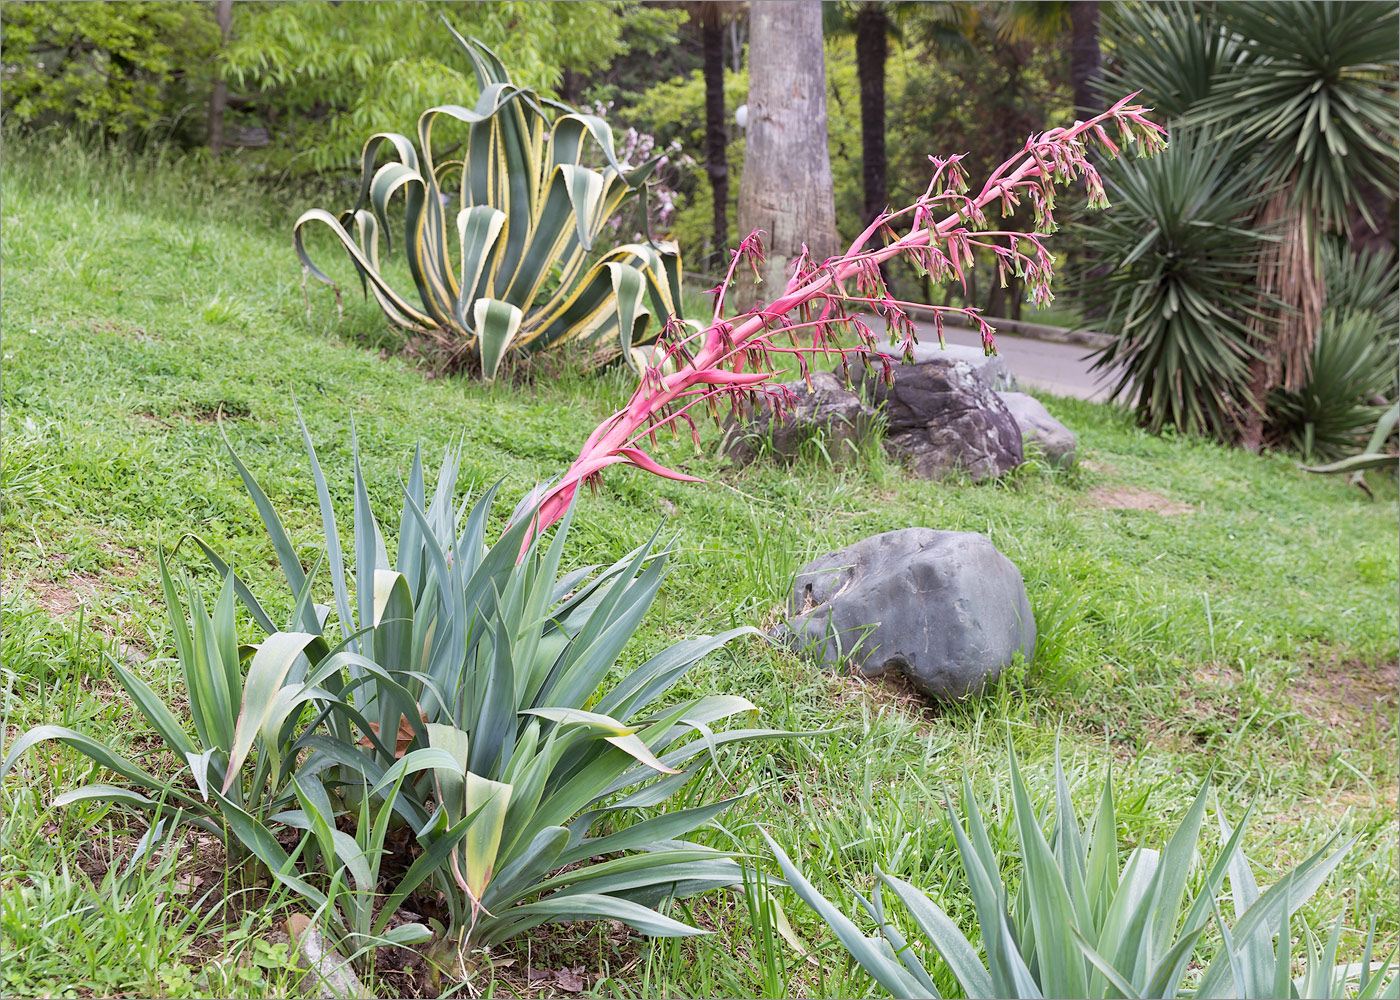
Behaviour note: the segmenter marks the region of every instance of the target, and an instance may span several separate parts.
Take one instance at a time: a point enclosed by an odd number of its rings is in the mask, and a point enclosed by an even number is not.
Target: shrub
[[[1299,949],[1290,938],[1297,910],[1313,895],[1350,847],[1331,841],[1262,893],[1240,846],[1249,812],[1232,831],[1221,827],[1225,844],[1193,895],[1188,889],[1210,785],[1203,781],[1183,820],[1161,849],[1135,848],[1120,869],[1112,780],[1106,779],[1091,824],[1085,829],[1074,810],[1065,776],[1057,758],[1053,827],[1047,837],[1046,821],[1032,801],[1013,754],[1010,775],[1015,829],[1023,868],[1019,888],[1010,895],[1000,877],[1004,858],[997,857],[969,785],[963,785],[963,821],[948,803],[948,813],[974,905],[985,958],[933,900],[908,882],[881,873],[873,894],[856,898],[879,932],[869,937],[811,885],[775,841],[768,840],[789,884],[830,926],[858,964],[895,997],[937,997],[935,954],[966,997],[1344,997],[1394,996],[1400,982],[1390,970],[1372,968],[1370,938],[1360,967],[1335,965],[1342,920],[1336,922],[1324,947],[1303,920]],[[1212,927],[1223,939],[1188,990],[1184,981],[1193,956]],[[918,934],[908,939],[886,915],[881,894],[887,889],[904,906]],[[1228,876],[1235,909],[1234,926],[1227,926],[1216,898]],[[1294,979],[1294,962],[1303,960],[1304,975]]]
[[[318,208],[305,212],[294,225],[294,243],[305,272],[330,285],[335,283],[313,263],[304,243],[306,227],[313,222],[327,225],[349,255],[367,294],[372,293],[392,324],[407,331],[432,337],[453,364],[466,364],[491,380],[507,354],[528,354],[571,342],[584,345],[602,361],[620,356],[632,363],[633,348],[681,315],[681,262],[674,244],[649,242],[622,245],[605,252],[585,270],[586,257],[624,199],[637,194],[659,161],[659,154],[634,167],[618,161],[610,128],[600,117],[579,113],[512,83],[497,56],[480,41],[468,41],[455,33],[474,70],[481,92],[474,108],[446,104],[426,110],[419,119],[417,149],[405,135],[374,134],[364,146],[360,194],[355,206],[337,216]],[[380,267],[380,232],[388,241],[390,202],[400,193],[404,200],[404,251],[421,306],[415,306],[391,287]],[[442,119],[468,126],[464,141],[452,153],[435,153],[433,130],[448,127]],[[393,151],[390,162],[375,166],[382,147]],[[596,170],[585,163],[595,153],[602,165]],[[460,206],[452,220],[446,207],[452,200]]]
[[[171,130],[175,119],[206,98],[208,79],[189,67],[207,66],[218,45],[219,33],[206,5],[159,0],[135,4],[104,2],[22,2],[5,4],[0,59],[3,65],[3,108],[7,118],[20,124],[77,123],[97,128],[104,136],[146,132],[161,123]],[[202,108],[189,118],[196,127],[203,124]]]
[[[1117,335],[1095,361],[1095,369],[1122,369],[1113,392],[1131,392],[1140,421],[1155,433],[1166,427],[1230,438],[1247,397],[1248,361],[1254,355],[1248,325],[1254,298],[1253,281],[1260,253],[1269,237],[1248,228],[1257,205],[1253,178],[1228,154],[1231,144],[1206,131],[1178,131],[1168,152],[1149,160],[1119,161],[1104,170],[1104,183],[1115,206],[1084,231],[1084,240],[1096,267],[1076,280],[1075,293],[1086,311],[1102,314],[1101,327]]]
[[[320,909],[357,949],[376,941],[408,942],[426,936],[424,927],[385,929],[399,903],[426,881],[445,896],[450,933],[465,947],[488,946],[546,921],[609,918],[658,936],[700,933],[654,910],[661,901],[743,882],[743,870],[730,855],[684,838],[734,802],[729,798],[629,822],[666,801],[697,775],[683,766],[727,745],[788,734],[761,729],[714,730],[716,723],[757,711],[740,695],[712,695],[666,704],[665,695],[699,659],[753,628],[683,640],[624,672],[615,663],[659,591],[668,553],[652,541],[611,566],[559,573],[569,521],[546,544],[538,534],[523,544],[537,514],[527,501],[493,545],[485,541],[495,487],[471,504],[456,500],[459,451],[449,449],[430,496],[417,454],[408,479],[392,562],[355,458],[351,570],[345,565],[331,492],[308,436],[306,443],[324,528],[324,548],[308,573],[267,495],[236,455],[232,456],[265,525],[288,587],[292,611],[286,628],[277,626],[265,603],[207,544],[192,536],[223,581],[211,614],[194,587],[186,585],[189,622],[163,555],[161,565],[194,738],[153,691],[119,663],[112,665],[135,703],[181,764],[179,773],[161,778],[75,731],[44,725],[22,736],[0,767],[2,777],[31,745],[60,739],[126,780],[120,787],[101,782],[60,795],[59,804],[86,798],[154,811],[163,803],[171,824],[194,824],[262,862],[277,880]],[[381,884],[381,857],[390,840],[418,858],[397,866],[399,881]],[[241,601],[264,638],[240,644],[234,600]],[[328,568],[334,605],[317,605],[312,596],[322,567]],[[300,846],[289,856],[274,833],[282,828],[302,831]],[[168,827],[162,822],[146,840],[154,844]]]
[[[1374,313],[1328,309],[1311,355],[1309,375],[1299,391],[1275,390],[1268,399],[1276,435],[1309,462],[1328,462],[1359,452],[1386,407],[1385,400],[1394,396],[1397,340]]]

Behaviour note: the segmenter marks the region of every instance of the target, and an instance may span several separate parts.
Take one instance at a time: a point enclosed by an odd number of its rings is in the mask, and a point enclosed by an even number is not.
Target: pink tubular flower
[[[892,378],[891,356],[877,350],[870,327],[846,313],[847,303],[872,308],[886,320],[891,340],[907,354],[912,351],[914,328],[907,311],[913,304],[895,299],[886,288],[879,264],[901,256],[939,281],[955,275],[963,283],[977,247],[993,250],[999,269],[1024,276],[1033,301],[1049,302],[1054,260],[1041,242],[1054,228],[1054,185],[1082,178],[1093,203],[1106,206],[1101,179],[1086,155],[1090,138],[1110,156],[1134,146],[1140,156],[1165,148],[1166,131],[1145,117],[1146,109],[1132,103],[1133,93],[1094,118],[1028,138],[1023,151],[996,168],[975,197],[968,196],[968,179],[959,157],[929,157],[934,171],[926,194],[910,206],[878,216],[842,254],[817,264],[803,252],[784,288],[772,299],[728,320],[723,317],[724,300],[740,260],[748,260],[756,278],[764,258],[761,234],[752,233],[742,241],[721,284],[710,291],[717,298],[711,325],[694,333],[667,326],[664,349],[667,360],[684,362],[668,374],[661,363],[645,372],[627,405],[594,429],[570,468],[545,491],[536,522],[540,531],[558,521],[573,501],[580,485],[614,464],[629,464],[664,477],[689,481],[694,478],[660,465],[639,447],[639,440],[683,421],[696,430],[691,412],[697,405],[711,410],[722,395],[737,412],[763,395],[779,407],[787,401],[772,382],[773,355],[796,355],[805,373],[807,355],[836,351],[846,362],[855,357],[867,368],[879,364],[887,378]],[[989,231],[985,210],[995,202],[1007,215],[1028,198],[1038,227],[1034,234]],[[995,354],[994,330],[974,308],[931,307],[941,343],[943,313],[958,314],[977,325],[985,352]],[[859,338],[855,346],[839,347],[832,343],[832,327],[845,323]],[[1118,146],[1108,140],[1105,125],[1116,125],[1122,140]],[[890,241],[879,249],[869,250],[870,239],[880,232]],[[933,208],[950,213],[935,223]],[[810,343],[797,337],[799,331],[811,331]],[[901,237],[894,228],[913,223]],[[774,340],[786,334],[786,345]]]

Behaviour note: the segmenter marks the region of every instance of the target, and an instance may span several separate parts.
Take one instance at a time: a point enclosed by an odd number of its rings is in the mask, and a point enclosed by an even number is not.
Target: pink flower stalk
[[[724,297],[742,260],[748,262],[757,280],[764,257],[760,233],[750,234],[733,254],[725,281],[715,289],[716,303],[711,325],[697,332],[669,323],[657,344],[664,361],[646,370],[628,404],[594,429],[568,471],[545,491],[537,513],[537,531],[562,518],[584,481],[593,481],[610,465],[629,464],[666,478],[696,482],[702,480],[658,464],[639,445],[658,430],[685,422],[700,441],[691,410],[703,405],[717,416],[717,397],[727,396],[735,413],[763,394],[781,411],[787,390],[772,383],[771,356],[792,354],[809,382],[807,356],[856,355],[867,368],[878,362],[887,381],[893,380],[892,356],[878,351],[870,326],[845,312],[848,302],[868,307],[885,320],[891,340],[909,360],[916,337],[907,302],[891,297],[878,264],[900,256],[939,282],[955,276],[964,285],[977,247],[993,252],[1003,284],[1008,273],[1024,278],[1035,303],[1049,303],[1054,260],[1041,242],[1054,230],[1054,185],[1083,178],[1091,207],[1107,207],[1102,181],[1087,156],[1089,139],[1095,139],[1110,157],[1134,143],[1140,156],[1164,149],[1167,132],[1144,116],[1147,109],[1131,103],[1134,93],[1091,119],[1029,137],[1023,150],[997,168],[973,198],[959,157],[929,157],[934,169],[927,191],[911,206],[882,214],[855,239],[845,253],[815,264],[804,251],[795,262],[792,276],[776,299],[729,320],[723,318]],[[1025,200],[1030,200],[1038,232],[1022,233],[990,229],[985,210],[996,203],[1006,217]],[[978,325],[986,353],[995,354],[994,330],[974,308],[934,307],[934,322],[941,344],[943,314],[958,314]],[[861,343],[844,348],[833,342],[837,325],[850,325]],[[1111,142],[1103,125],[1116,123],[1122,144]],[[912,227],[901,237],[892,225],[907,218]],[[876,234],[887,244],[873,251],[866,248]],[[936,223],[934,209],[953,212]]]

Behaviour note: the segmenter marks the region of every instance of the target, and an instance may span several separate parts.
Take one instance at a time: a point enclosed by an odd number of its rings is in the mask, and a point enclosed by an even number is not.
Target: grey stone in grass
[[[738,464],[745,464],[761,456],[771,456],[791,461],[805,445],[816,440],[833,462],[848,462],[870,436],[876,412],[832,373],[818,371],[811,374],[811,387],[804,380],[784,384],[797,399],[785,408],[782,418],[776,418],[771,403],[761,398],[752,417],[740,423],[731,422],[726,426],[725,451]]]
[[[797,575],[791,598],[792,625],[783,638],[800,653],[827,667],[850,663],[867,676],[897,670],[927,697],[956,700],[981,692],[1020,652],[1028,664],[1034,654],[1036,628],[1020,571],[981,534],[912,527],[876,535],[813,561]]]
[[[1021,431],[999,396],[963,361],[948,364],[919,364],[896,367],[892,387],[873,375],[864,382],[868,400],[883,410],[887,425],[886,447],[895,457],[908,459],[916,476],[939,480],[962,470],[975,482],[1001,476],[1022,463],[1024,456]]]
[[[930,343],[921,342],[914,345],[912,363],[904,364],[895,348],[881,344],[880,350],[890,354],[896,365],[896,378],[902,369],[925,364],[950,365],[960,361],[969,365],[977,376],[993,391],[1013,391],[1019,388],[1016,378],[1005,360],[998,355],[986,356],[981,348],[954,344],[941,348],[936,340]],[[834,370],[838,376],[844,377],[845,370],[839,362]],[[851,374],[853,379],[857,377],[858,369],[852,364]]]
[[[998,396],[1016,421],[1025,440],[1031,440],[1038,444],[1046,459],[1053,465],[1068,466],[1074,463],[1077,444],[1076,436],[1059,421],[1051,415],[1040,401],[1029,395],[1019,392],[997,392]]]
[[[1015,377],[1006,361],[999,355],[987,356],[981,348],[954,344],[949,344],[942,349],[935,339],[932,343],[920,342],[913,347],[915,365],[928,363],[941,364],[952,364],[958,361],[966,362],[984,383],[994,391],[1019,389]]]

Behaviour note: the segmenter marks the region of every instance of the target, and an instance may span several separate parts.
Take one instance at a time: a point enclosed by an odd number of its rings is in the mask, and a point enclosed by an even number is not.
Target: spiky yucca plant
[[[1240,169],[1231,152],[1233,145],[1204,130],[1177,131],[1171,149],[1154,159],[1116,162],[1104,170],[1104,183],[1115,206],[1081,231],[1092,260],[1108,268],[1081,273],[1073,285],[1077,300],[1117,336],[1097,357],[1094,368],[1120,372],[1113,392],[1128,394],[1141,422],[1155,433],[1167,427],[1230,438],[1248,394],[1248,362],[1255,354],[1248,323],[1255,310],[1253,282],[1261,252],[1271,237],[1249,227],[1258,205],[1254,175]]]
[[[304,241],[311,223],[327,226],[349,254],[363,286],[396,327],[432,338],[448,356],[492,380],[507,354],[530,354],[568,343],[583,345],[596,363],[620,356],[637,365],[632,350],[681,316],[681,261],[674,243],[644,242],[614,247],[589,260],[604,227],[625,199],[638,194],[659,158],[634,165],[619,163],[608,123],[512,83],[499,58],[480,41],[464,39],[449,26],[472,65],[481,91],[475,106],[445,105],[427,109],[418,120],[417,145],[403,135],[382,132],[369,138],[362,155],[361,191],[355,206],[337,216],[319,208],[306,211],[294,224],[294,246],[306,274],[334,286],[334,282],[311,258]],[[382,271],[380,237],[390,246],[390,203],[403,195],[403,247],[419,304],[396,292]],[[434,131],[444,119],[466,126],[465,140],[446,158],[435,151]],[[387,147],[394,158],[378,166],[378,153]],[[603,161],[597,170],[586,163],[590,156]]]

